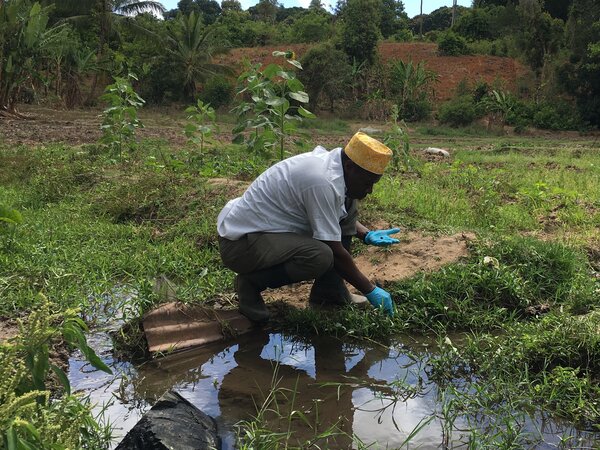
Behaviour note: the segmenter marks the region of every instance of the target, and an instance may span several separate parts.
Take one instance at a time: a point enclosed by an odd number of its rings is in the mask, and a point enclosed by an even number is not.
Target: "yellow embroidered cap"
[[[370,172],[381,175],[392,157],[392,150],[381,142],[361,132],[357,132],[349,141],[344,150],[347,156],[356,164],[362,168]]]

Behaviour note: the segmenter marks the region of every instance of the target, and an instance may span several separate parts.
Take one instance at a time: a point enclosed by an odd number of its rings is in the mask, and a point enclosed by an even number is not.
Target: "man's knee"
[[[333,267],[333,253],[330,247],[320,241],[312,239],[304,241],[302,246],[297,248],[295,254],[285,265],[287,271],[294,282],[315,279]]]
[[[315,278],[320,276],[332,268],[333,268],[334,262],[333,254],[332,250],[328,245],[323,243],[324,242],[317,241],[318,244],[314,246],[314,254],[309,256],[309,260],[315,274]]]

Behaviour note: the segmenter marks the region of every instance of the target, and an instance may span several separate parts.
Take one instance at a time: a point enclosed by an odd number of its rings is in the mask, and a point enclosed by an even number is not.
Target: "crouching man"
[[[367,244],[384,246],[399,242],[391,236],[400,229],[370,231],[357,220],[357,201],[365,198],[380,179],[392,155],[392,151],[379,141],[359,132],[352,137],[344,149],[337,148],[329,152],[319,145],[311,152],[291,157],[274,165],[261,174],[249,187],[241,197],[229,201],[218,216],[217,225],[221,258],[225,266],[237,273],[235,288],[238,296],[240,312],[253,321],[261,322],[269,319],[269,313],[260,293],[267,288],[275,288],[297,282],[315,279],[309,298],[310,304],[327,305],[342,305],[356,300],[346,287],[344,279],[361,292],[374,307],[381,308],[391,316],[394,311],[392,299],[388,292],[372,283],[357,267],[349,252],[353,235]]]

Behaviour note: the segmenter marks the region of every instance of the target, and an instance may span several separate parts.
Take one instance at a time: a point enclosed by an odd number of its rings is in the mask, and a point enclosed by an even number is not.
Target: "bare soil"
[[[415,64],[424,61],[425,67],[438,75],[438,80],[434,88],[434,99],[439,100],[448,100],[453,96],[459,83],[464,80],[472,85],[477,82],[484,81],[490,84],[499,84],[504,88],[516,92],[520,80],[526,81],[531,75],[528,69],[513,58],[484,55],[458,56],[437,56],[437,44],[431,43],[400,43],[384,42],[378,45],[379,54],[383,63],[398,59]],[[287,46],[283,49],[279,46],[274,46],[232,49],[228,54],[216,57],[215,62],[232,66],[241,66],[242,62],[246,59],[253,63],[261,63],[265,65],[273,62],[280,63],[282,58],[272,57],[272,52],[277,50],[291,50],[296,53],[296,58],[300,59],[313,46],[308,44],[295,44]]]
[[[15,337],[18,333],[18,327],[16,323],[13,319],[2,317],[0,317],[0,344],[4,343],[9,339]]]
[[[388,283],[411,277],[421,272],[431,272],[439,269],[443,266],[458,261],[468,256],[468,241],[475,237],[470,234],[457,234],[449,236],[436,236],[428,235],[418,232],[402,232],[398,235],[402,242],[387,248],[366,247],[362,253],[355,258],[355,262],[361,271],[370,279],[384,286]],[[303,282],[278,289],[267,291],[264,296],[266,302],[273,302],[282,301],[299,308],[307,307],[312,282]],[[359,293],[350,286],[352,292]]]

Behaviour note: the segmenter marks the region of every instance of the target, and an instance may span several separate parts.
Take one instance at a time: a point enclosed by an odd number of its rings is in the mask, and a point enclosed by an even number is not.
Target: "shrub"
[[[341,50],[337,49],[330,43],[324,43],[315,46],[308,50],[301,60],[303,69],[298,75],[299,79],[303,82],[310,99],[309,109],[314,110],[318,109],[319,103],[325,97],[332,111],[335,100],[343,99],[347,92],[352,73],[352,68],[348,62],[345,53]]]
[[[302,43],[311,42],[323,42],[328,38],[331,32],[328,17],[322,14],[315,12],[309,12],[296,18],[291,27],[291,33],[293,41]]]
[[[454,127],[470,125],[477,117],[478,113],[477,108],[470,96],[462,96],[451,100],[440,107],[438,117],[440,122]]]
[[[426,98],[419,99],[412,101],[405,102],[403,116],[404,120],[410,122],[414,122],[428,119],[431,115],[432,111],[432,103]]]
[[[578,112],[570,103],[563,101],[545,102],[540,104],[535,110],[532,121],[534,126],[541,129],[558,130],[573,130],[581,127],[581,120]]]
[[[523,101],[516,100],[514,104],[513,109],[507,113],[505,118],[506,124],[514,126],[516,130],[521,130],[532,123],[533,112],[531,106],[527,103]]]
[[[496,44],[494,41],[484,40],[480,40],[476,41],[467,43],[469,53],[472,54],[487,55],[498,56],[498,49]]]
[[[438,52],[440,56],[457,56],[469,54],[469,48],[467,42],[463,37],[458,35],[450,31],[442,34],[441,35],[438,40]]]
[[[396,32],[393,37],[395,42],[411,42],[414,38],[413,33],[408,29],[401,29]]]
[[[199,97],[202,102],[210,104],[213,108],[217,109],[220,107],[229,105],[233,99],[234,89],[232,84],[225,76],[215,76],[207,81]]]

